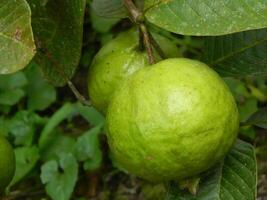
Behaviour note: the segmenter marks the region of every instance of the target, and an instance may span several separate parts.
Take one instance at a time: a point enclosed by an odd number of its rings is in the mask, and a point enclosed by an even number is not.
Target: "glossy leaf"
[[[220,35],[243,31],[247,30],[258,29],[267,27],[267,4],[266,0],[256,0],[258,1],[250,0],[231,1],[219,0],[168,0],[145,0],[146,16],[148,21],[160,27],[172,32],[187,35]]]
[[[251,145],[241,141],[238,141],[234,148],[230,152],[222,162],[212,169],[203,174],[200,181],[200,187],[196,195],[193,195],[188,192],[184,190],[180,190],[178,185],[173,183],[169,185],[166,200],[236,200],[234,199],[243,200],[256,200],[256,187],[257,183],[256,178],[257,174],[256,169],[256,160],[255,156],[254,149]]]
[[[5,74],[15,72],[25,67],[31,60],[35,53],[35,45],[33,39],[31,24],[31,15],[30,8],[25,0],[1,0],[0,3],[0,74]]]
[[[50,80],[54,85],[59,86],[66,84],[67,80],[72,77],[79,62],[81,54],[83,31],[84,14],[86,2],[85,0],[41,0],[28,0],[29,3],[33,12],[32,23],[34,35],[38,49],[39,49],[35,58],[36,63],[41,67],[48,80]]]
[[[239,77],[263,75],[267,75],[267,29],[263,29],[261,30],[257,30],[238,33],[233,34],[224,36],[211,37],[207,37],[205,43],[205,59],[207,63],[211,66],[223,76],[232,76]]]

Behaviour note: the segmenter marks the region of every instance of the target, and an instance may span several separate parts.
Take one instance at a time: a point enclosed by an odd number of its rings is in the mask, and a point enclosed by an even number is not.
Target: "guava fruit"
[[[138,42],[139,44],[138,32],[132,29],[131,30],[124,32],[120,34],[114,39],[101,48],[95,57],[92,64],[89,69],[88,82],[88,87],[90,99],[92,103],[98,110],[104,114],[106,113],[107,107],[113,93],[116,89],[128,76],[132,74],[139,69],[149,64],[147,55],[145,51],[138,50]],[[180,54],[177,47],[168,39],[156,33],[152,33],[155,39],[159,44],[162,48],[167,57],[178,57]],[[159,61],[159,56],[155,54],[158,59]]]
[[[15,171],[15,157],[14,152],[11,146],[6,139],[1,136],[0,137],[0,194],[6,188],[11,181],[14,175]]]
[[[219,75],[206,65],[198,61],[182,58],[167,59],[154,65],[142,68],[127,79],[123,83],[114,94],[109,106],[107,113],[107,133],[108,141],[114,161],[121,168],[144,179],[153,182],[160,182],[172,180],[181,180],[196,176],[200,173],[208,169],[223,158],[232,146],[236,139],[239,125],[238,111],[234,98],[226,85]]]

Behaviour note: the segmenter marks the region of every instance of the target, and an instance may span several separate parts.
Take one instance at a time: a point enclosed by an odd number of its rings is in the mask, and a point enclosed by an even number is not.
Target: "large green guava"
[[[146,52],[138,50],[138,32],[132,29],[122,33],[117,37],[102,47],[95,57],[92,64],[89,69],[88,82],[88,87],[90,99],[93,105],[101,112],[105,114],[110,100],[114,91],[120,86],[125,79],[139,69],[149,64]],[[152,33],[155,39],[159,44],[163,50],[167,57],[178,57],[180,54],[177,47],[168,39],[156,33]],[[159,59],[159,55],[155,57]]]
[[[239,125],[238,111],[234,98],[224,82],[211,68],[201,62],[183,58],[178,58],[174,59],[168,59],[151,66],[141,69],[127,79],[122,85],[114,94],[109,106],[107,114],[107,135],[114,162],[123,169],[147,180],[154,182],[158,182],[172,180],[182,180],[196,175],[208,169],[223,158],[232,146],[236,139]]]
[[[1,136],[0,137],[0,194],[6,188],[11,181],[14,175],[15,171],[15,157],[14,152],[11,146],[6,139]]]

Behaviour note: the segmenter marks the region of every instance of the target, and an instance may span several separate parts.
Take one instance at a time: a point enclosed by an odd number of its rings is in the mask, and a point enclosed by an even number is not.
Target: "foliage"
[[[45,199],[50,198],[54,200],[82,199],[81,196],[96,196],[100,199],[162,199],[164,195],[164,187],[143,182],[130,175],[118,171],[110,156],[105,137],[105,118],[92,107],[84,106],[78,102],[65,86],[72,79],[79,90],[86,94],[86,74],[93,57],[102,46],[120,32],[132,26],[130,20],[124,19],[130,14],[121,0],[1,0],[0,8],[0,134],[6,137],[14,147],[17,167],[14,179],[6,190],[7,199]],[[215,1],[207,0],[134,0],[139,9],[143,9],[147,28],[165,36],[179,47],[184,57],[200,59],[210,65],[222,76],[232,92],[238,105],[240,116],[240,125],[239,138],[247,142],[239,141],[223,161],[210,170],[202,174],[199,185],[190,183],[181,189],[174,183],[168,183],[166,199],[185,200],[216,199],[220,200],[239,199],[254,200],[256,195],[256,164],[254,151],[257,155],[258,173],[258,198],[267,196],[266,166],[267,154],[267,108],[267,23],[266,0]],[[192,192],[197,191],[195,196],[190,193],[187,188]]]

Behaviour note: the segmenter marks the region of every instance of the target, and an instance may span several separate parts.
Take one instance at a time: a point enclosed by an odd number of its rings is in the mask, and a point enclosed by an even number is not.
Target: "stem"
[[[144,24],[140,24],[140,28],[143,35],[143,40],[145,47],[146,48],[149,60],[150,65],[151,64],[155,64],[156,62],[156,61],[153,55],[153,51],[151,41],[149,35],[149,33],[146,26]]]
[[[77,99],[84,105],[87,106],[91,106],[90,100],[89,102],[78,90],[73,83],[69,80],[67,82],[69,87],[74,94]]]
[[[149,37],[152,44],[152,45],[158,53],[162,59],[166,59],[167,58],[165,54],[156,40],[155,40],[150,32],[147,33],[149,33]]]
[[[124,5],[128,10],[130,14],[131,18],[136,24],[140,24],[140,23],[144,22],[144,18],[142,12],[140,12],[133,2],[132,0],[123,0]]]
[[[144,41],[143,43],[144,38],[140,27],[138,27],[139,33],[139,50],[142,51],[144,50]]]

